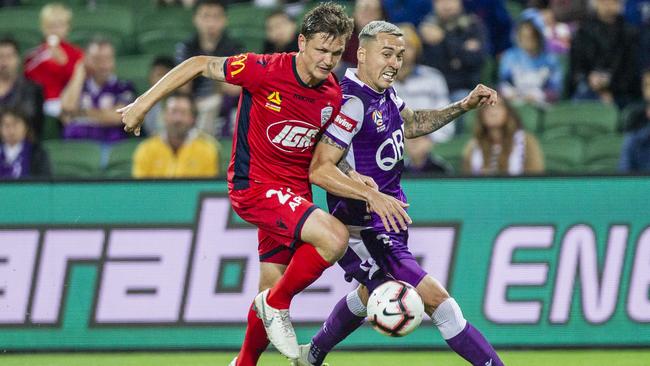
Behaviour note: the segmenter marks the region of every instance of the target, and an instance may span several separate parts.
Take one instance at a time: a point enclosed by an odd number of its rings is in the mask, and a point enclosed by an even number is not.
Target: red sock
[[[258,318],[252,304],[248,314],[248,323],[244,341],[236,363],[237,366],[255,366],[261,355],[267,347],[269,343],[262,320]]]
[[[280,281],[270,290],[267,299],[267,303],[272,307],[278,309],[288,309],[292,299],[296,295],[306,288],[321,276],[325,269],[331,266],[316,250],[311,244],[303,244],[297,249]]]

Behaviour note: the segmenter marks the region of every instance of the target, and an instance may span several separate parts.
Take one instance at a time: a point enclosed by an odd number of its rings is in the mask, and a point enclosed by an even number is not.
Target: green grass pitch
[[[0,365],[5,366],[222,366],[227,366],[235,353],[217,353],[207,352],[179,353],[71,353],[30,355],[26,354],[11,354],[0,355]],[[650,366],[650,349],[646,350],[620,350],[594,351],[590,350],[544,351],[505,351],[499,353],[506,365],[511,366],[565,366]],[[453,353],[445,351],[417,352],[358,352],[340,351],[331,353],[327,360],[331,366],[448,366],[468,366],[466,362]],[[289,362],[277,353],[267,352],[258,363],[262,366],[288,366]]]

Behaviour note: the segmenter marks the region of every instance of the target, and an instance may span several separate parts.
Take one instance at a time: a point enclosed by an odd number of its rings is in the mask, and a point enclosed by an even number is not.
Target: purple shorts
[[[409,283],[415,288],[427,274],[422,268],[408,248],[408,232],[393,233],[372,228],[360,230],[353,227],[348,227],[350,231],[349,246],[344,256],[338,262],[345,272],[345,280],[350,282],[354,279],[363,284],[372,292],[379,285],[389,280],[397,279]]]

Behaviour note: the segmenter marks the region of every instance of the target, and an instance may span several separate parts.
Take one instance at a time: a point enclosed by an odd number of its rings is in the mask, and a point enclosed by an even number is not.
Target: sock
[[[272,307],[278,309],[288,309],[292,299],[296,295],[306,288],[321,276],[325,269],[331,266],[316,250],[311,244],[302,244],[296,251],[280,280],[270,291],[267,298],[267,303]]]
[[[327,355],[335,345],[339,343],[363,324],[367,315],[367,309],[359,297],[357,290],[354,290],[338,302],[321,329],[312,339],[309,357],[309,362],[313,365],[321,365]]]
[[[449,298],[439,305],[432,315],[433,322],[437,326],[450,348],[473,365],[476,366],[504,366],[502,362],[491,345],[478,330],[465,320],[459,306],[453,298]]]
[[[254,309],[254,305],[251,305],[249,310],[247,327],[244,341],[237,360],[237,366],[255,366],[261,355],[267,347],[269,343],[263,323],[261,319],[257,317],[256,311]]]

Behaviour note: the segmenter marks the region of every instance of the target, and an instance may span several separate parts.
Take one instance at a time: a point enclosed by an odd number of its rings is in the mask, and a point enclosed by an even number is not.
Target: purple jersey
[[[80,110],[97,109],[115,109],[119,105],[126,105],[132,102],[135,94],[133,86],[130,82],[118,80],[114,75],[103,85],[98,85],[91,77],[85,80],[80,99]],[[113,142],[127,137],[122,125],[110,126],[100,126],[97,122],[85,117],[81,117],[75,119],[64,128],[64,138],[69,139],[90,139],[102,142]]]
[[[350,166],[359,173],[373,178],[382,192],[405,202],[406,198],[400,184],[401,175],[404,165],[404,143],[403,120],[400,113],[406,105],[396,94],[392,87],[379,94],[356,77],[356,69],[348,69],[341,83],[343,102],[340,113],[325,131],[326,135],[349,150],[345,158]],[[343,198],[328,194],[328,205],[331,213],[345,224],[350,225],[382,229],[383,225],[378,215],[366,213],[366,202]]]

